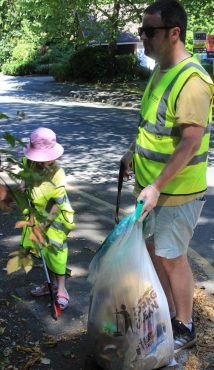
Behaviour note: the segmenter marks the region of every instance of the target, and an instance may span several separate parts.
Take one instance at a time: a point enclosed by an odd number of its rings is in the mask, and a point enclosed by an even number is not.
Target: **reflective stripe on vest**
[[[65,195],[62,195],[64,196],[54,198],[55,202],[61,205],[61,204],[65,203],[69,203],[70,206],[70,204],[69,199],[66,193]]]
[[[175,124],[175,109],[177,98],[183,86],[191,75],[196,75],[212,86],[212,81],[206,71],[193,58],[189,58],[183,61],[171,69],[157,84],[149,96],[150,88],[153,80],[154,74],[148,84],[142,100],[141,119],[139,125],[134,156],[134,169],[137,182],[143,187],[155,181],[173,153],[180,140],[181,136],[179,128]],[[204,133],[200,147],[193,158],[177,176],[162,189],[162,192],[166,194],[189,194],[202,191],[206,188],[206,173],[208,149],[211,126],[208,120],[205,124]]]
[[[48,239],[48,243],[51,245],[53,245],[60,249],[63,249],[68,247],[66,240],[64,243],[63,241],[63,244],[56,241],[56,240],[49,238]]]
[[[169,95],[172,89],[179,77],[183,72],[191,67],[193,67],[195,68],[204,74],[205,74],[208,76],[209,76],[207,72],[199,65],[193,62],[191,62],[184,65],[184,66],[173,79],[168,86],[165,91],[161,99],[157,112],[157,121],[156,126],[157,124],[157,130],[162,128],[161,127],[161,126],[165,126],[166,116],[165,114],[167,110],[167,106]]]
[[[168,127],[162,126],[158,128],[157,127],[157,126],[153,124],[146,120],[143,120],[142,117],[139,123],[139,126],[145,128],[148,132],[152,133],[157,136],[169,136],[180,137],[180,129],[177,127]],[[205,126],[204,134],[212,132],[211,131],[211,124],[210,122],[206,128]]]
[[[69,230],[70,232],[70,229],[69,229],[64,225],[60,222],[54,221],[51,223],[51,228],[55,228],[55,229],[63,231],[64,233],[68,233]]]
[[[192,67],[201,72],[208,77],[209,77],[209,75],[201,66],[196,63],[192,62],[190,62],[183,66],[183,67],[173,79],[166,88],[160,100],[156,115],[156,123],[154,124],[146,120],[141,117],[141,119],[139,125],[155,135],[160,136],[179,136],[180,138],[180,131],[178,127],[166,127],[165,123],[166,119],[167,106],[170,93],[173,87],[181,74],[188,69]],[[209,126],[205,128],[205,133],[206,133],[211,131],[211,125],[207,125]]]
[[[52,223],[45,234],[47,239],[48,239],[48,244],[50,244],[55,246],[58,248],[62,249],[67,247],[67,242],[66,242],[68,230],[65,233],[61,228],[59,229],[52,227]]]
[[[155,152],[151,150],[143,148],[136,144],[135,149],[135,153],[137,153],[141,156],[147,159],[152,160],[156,162],[167,163],[171,155],[157,152]],[[202,153],[202,154],[194,156],[187,166],[194,165],[199,164],[197,163],[205,162],[207,158],[207,152]]]

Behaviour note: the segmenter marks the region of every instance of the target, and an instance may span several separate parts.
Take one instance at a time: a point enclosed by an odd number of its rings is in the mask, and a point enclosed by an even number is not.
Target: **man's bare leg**
[[[168,276],[170,283],[173,298],[176,310],[176,319],[184,323],[188,323],[192,317],[193,302],[194,288],[195,284],[191,269],[188,262],[187,256],[185,255],[172,259],[161,258],[162,265]]]

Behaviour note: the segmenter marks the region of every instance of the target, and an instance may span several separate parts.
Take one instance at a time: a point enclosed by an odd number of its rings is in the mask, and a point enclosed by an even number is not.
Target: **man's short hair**
[[[145,9],[144,14],[151,14],[160,13],[164,26],[178,26],[180,29],[180,39],[184,44],[185,42],[186,37],[187,21],[187,14],[185,10],[181,4],[175,0],[160,0],[150,5]]]

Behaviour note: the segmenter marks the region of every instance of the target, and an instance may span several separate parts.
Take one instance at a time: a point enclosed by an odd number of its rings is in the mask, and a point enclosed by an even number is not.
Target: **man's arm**
[[[174,179],[177,175],[190,161],[193,157],[197,151],[199,149],[204,132],[204,128],[200,126],[196,125],[184,124],[180,126],[181,134],[181,140],[178,145],[165,167],[153,184],[148,186],[142,190],[138,198],[138,201],[144,198],[145,204],[143,210],[142,216],[141,220],[143,220],[146,216],[156,205],[161,191],[167,183]]]

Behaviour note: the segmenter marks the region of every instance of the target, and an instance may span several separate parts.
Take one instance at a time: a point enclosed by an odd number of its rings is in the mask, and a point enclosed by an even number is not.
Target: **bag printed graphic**
[[[156,273],[146,247],[142,231],[142,223],[137,222],[143,205],[139,203],[135,211],[123,219],[113,230],[106,239],[95,255],[89,267],[89,275],[88,280],[92,283],[88,322],[88,332],[90,347],[90,352],[101,367],[108,370],[151,370],[172,364],[174,353],[174,347],[171,323],[167,300]]]

